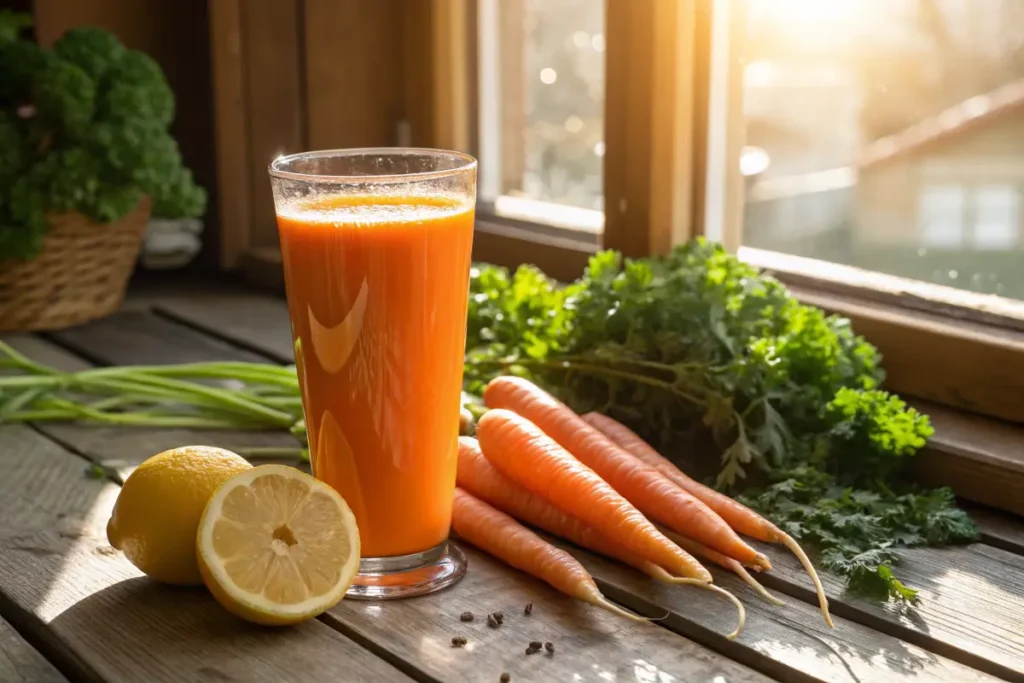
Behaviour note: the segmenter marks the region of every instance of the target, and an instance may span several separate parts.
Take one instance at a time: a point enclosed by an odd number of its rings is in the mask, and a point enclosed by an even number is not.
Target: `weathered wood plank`
[[[888,602],[884,603],[846,592],[844,581],[823,572],[821,577],[831,602],[833,612],[989,673],[1011,680],[1024,681],[1024,619],[1024,573],[1018,556],[984,544],[953,548],[915,548],[898,551],[903,561],[894,569],[900,579],[909,586],[919,590],[919,601],[912,606]],[[772,546],[757,544],[758,548],[770,555],[774,570],[759,577],[766,586],[810,602],[814,600],[810,582],[794,556]]]
[[[933,486],[950,486],[958,496],[1017,514],[1024,514],[1024,501],[1019,493],[1024,487],[1024,427],[1017,425],[947,407],[931,401],[913,399],[909,404],[930,417],[936,433],[911,465],[913,476],[923,484]]]
[[[196,297],[182,297],[170,296],[158,297],[154,303],[154,311],[159,314],[267,356],[283,363],[291,363],[294,357],[285,299],[244,291],[230,291]]]
[[[1019,555],[1024,555],[1024,519],[1012,516],[984,507],[970,505],[966,508],[978,526],[983,541],[988,544]]]
[[[762,675],[652,623],[634,623],[594,607],[567,598],[542,583],[504,565],[464,544],[471,567],[463,580],[453,588],[428,596],[381,605],[346,600],[328,613],[349,630],[391,652],[394,656],[414,663],[433,679],[457,681],[497,681],[502,672],[509,672],[513,681],[615,681],[619,680],[684,681],[768,681]],[[555,654],[525,655],[526,646],[533,640],[553,642]],[[485,614],[500,610],[505,616],[503,625],[495,630],[487,626]],[[466,650],[452,650],[449,639],[456,635],[468,637]],[[464,623],[458,618],[463,611],[474,612],[474,622]],[[522,611],[527,602],[534,603],[530,617]]]
[[[815,605],[792,599],[784,607],[774,607],[749,597],[744,584],[730,574],[711,567],[716,584],[746,598],[747,625],[743,635],[719,649],[722,653],[740,662],[786,681],[822,680],[891,683],[897,681],[946,681],[953,683],[998,680],[992,676],[869,627],[835,615],[835,630],[828,628]],[[668,609],[670,613],[661,624],[702,643],[729,624],[732,617],[731,607],[719,597],[709,592],[660,584],[614,562],[561,543],[574,554],[592,574],[607,596],[651,616]]]
[[[68,680],[36,650],[20,636],[10,624],[0,618],[0,681],[7,683],[60,683]]]
[[[91,361],[101,364],[163,364],[219,360],[266,361],[266,359],[210,336],[199,334],[188,327],[153,315],[146,311],[125,311],[88,324],[49,334],[48,338]]]
[[[295,680],[298,671],[305,680],[357,680],[392,681],[406,678],[397,670],[336,631],[314,620],[293,629],[271,630],[250,626],[226,613],[201,589],[173,589],[150,582],[105,542],[105,526],[119,489],[115,484],[83,477],[84,462],[25,425],[0,428],[0,542],[0,601],[6,618],[46,647],[75,678],[110,681],[161,681],[206,680],[270,681]]]
[[[453,588],[431,596],[383,605],[346,601],[331,611],[328,622],[421,680],[495,680],[505,670],[517,680],[559,680],[600,681],[632,675],[636,671],[662,673],[680,680],[715,680],[716,675],[740,683],[769,681],[766,677],[654,624],[632,624],[595,608],[582,605],[470,549],[472,568],[466,579]],[[117,460],[126,471],[156,451],[152,447],[140,448],[127,436],[118,437],[114,430],[40,424],[47,434],[54,430],[75,449],[99,461]],[[145,442],[170,446],[205,441],[209,432],[174,430],[175,445],[162,430],[151,430]],[[155,344],[147,341],[145,354],[109,337],[111,355],[125,349],[139,363],[156,363],[167,354]],[[559,649],[555,656],[525,657],[525,646],[534,639],[553,641]],[[488,630],[482,615],[499,609],[509,615],[504,629]],[[463,651],[451,648],[450,637],[474,632],[472,644]],[[528,600],[537,603],[536,612],[526,621],[513,623]],[[459,615],[466,610],[477,612],[478,621],[467,625],[459,621]],[[18,349],[35,358],[32,347],[47,343],[22,340]],[[47,361],[56,365],[70,362],[60,358],[61,351],[49,348]],[[178,349],[189,356],[197,349]]]

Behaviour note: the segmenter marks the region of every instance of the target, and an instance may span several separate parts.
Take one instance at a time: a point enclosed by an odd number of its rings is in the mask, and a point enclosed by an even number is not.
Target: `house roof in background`
[[[975,129],[980,126],[1014,111],[1024,110],[1024,78],[1010,83],[988,93],[973,97],[897,133],[880,139],[866,146],[858,161],[859,168],[865,170],[888,161],[919,150],[923,147]]]

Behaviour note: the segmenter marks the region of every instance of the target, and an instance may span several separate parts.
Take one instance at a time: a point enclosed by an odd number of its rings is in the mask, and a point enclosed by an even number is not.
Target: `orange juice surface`
[[[279,212],[278,220],[289,309],[314,475],[336,488],[356,515],[364,558],[403,555],[427,550],[445,540],[449,532],[457,458],[457,443],[473,222],[473,205],[450,197],[388,196],[334,196],[302,201]]]

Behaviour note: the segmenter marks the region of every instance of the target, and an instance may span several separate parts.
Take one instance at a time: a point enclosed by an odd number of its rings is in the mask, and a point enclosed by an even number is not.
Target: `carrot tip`
[[[829,611],[829,604],[822,584],[814,567],[806,554],[797,542],[797,541],[783,531],[779,537],[779,541],[792,552],[793,552],[809,575],[815,588],[821,611],[826,623],[830,628],[834,628],[834,624]]]
[[[777,606],[781,606],[786,605],[784,601],[776,597],[769,592],[742,566],[738,566],[734,568],[735,573],[757,593],[764,601]]]
[[[689,578],[675,577],[665,572],[665,577],[657,576],[655,578],[675,584],[684,585],[693,585],[703,589],[722,594],[736,606],[738,614],[738,624],[735,630],[726,636],[728,639],[733,640],[742,632],[745,624],[745,609],[741,602],[730,592],[713,584],[696,579]]]
[[[730,633],[726,635],[726,639],[733,640],[741,634],[745,625],[745,609],[741,601],[728,591],[712,584],[698,584],[699,587],[711,591],[722,594],[733,603],[737,610],[738,614],[738,619],[736,628]]]
[[[649,617],[642,616],[629,611],[615,604],[599,593],[597,595],[589,596],[586,600],[590,603],[636,622],[646,622],[656,620]],[[662,619],[668,616],[666,613],[665,617],[660,617],[657,619]]]

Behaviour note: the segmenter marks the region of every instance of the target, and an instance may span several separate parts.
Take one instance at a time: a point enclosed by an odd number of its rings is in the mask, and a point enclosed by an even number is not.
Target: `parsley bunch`
[[[894,547],[960,542],[976,536],[970,518],[955,508],[949,491],[919,491],[899,478],[905,460],[917,452],[933,432],[927,419],[878,387],[884,379],[877,350],[851,330],[849,321],[797,302],[776,279],[764,276],[712,243],[697,241],[677,247],[667,257],[626,261],[611,250],[596,254],[582,279],[562,287],[528,266],[511,273],[493,266],[475,266],[471,279],[465,381],[465,391],[477,395],[491,377],[507,372],[531,377],[581,412],[597,410],[624,422],[690,473],[737,495],[792,535],[819,548],[824,565],[848,578],[853,587],[900,598],[913,596],[893,575]]]
[[[144,53],[126,49],[111,33],[95,28],[72,28],[48,50],[20,36],[30,22],[24,15],[0,11],[0,258],[30,259],[41,249],[48,226],[47,213],[79,212],[101,223],[114,222],[135,208],[144,195],[153,199],[153,214],[169,218],[198,216],[205,210],[206,194],[194,182],[190,171],[183,166],[178,147],[167,131],[174,115],[174,97],[158,64]]]

